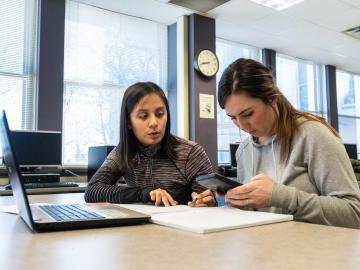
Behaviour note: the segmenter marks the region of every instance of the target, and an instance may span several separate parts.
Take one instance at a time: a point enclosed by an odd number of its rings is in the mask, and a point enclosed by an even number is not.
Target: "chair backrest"
[[[90,146],[88,149],[88,170],[87,172],[88,180],[89,182],[91,178],[101,166],[110,152],[112,151],[115,146],[111,146],[107,145],[105,146]]]
[[[351,159],[356,159],[356,160],[358,159],[357,146],[356,144],[344,144],[346,151]]]
[[[233,167],[237,167],[236,156],[236,152],[238,148],[239,144],[240,143],[233,143],[231,144],[230,145],[230,154],[231,164]]]

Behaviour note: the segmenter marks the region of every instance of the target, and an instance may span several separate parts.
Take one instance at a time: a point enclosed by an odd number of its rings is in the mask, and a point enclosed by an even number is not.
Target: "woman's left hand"
[[[271,197],[273,188],[273,180],[265,174],[259,174],[251,178],[251,182],[232,189],[226,193],[225,198],[229,203],[236,206],[254,208],[259,208],[268,207],[270,202]]]
[[[192,192],[191,196],[192,196],[193,201],[188,203],[189,206],[196,207],[209,207],[214,206],[216,201],[213,194],[210,190],[205,190],[205,191],[199,194],[195,192]]]

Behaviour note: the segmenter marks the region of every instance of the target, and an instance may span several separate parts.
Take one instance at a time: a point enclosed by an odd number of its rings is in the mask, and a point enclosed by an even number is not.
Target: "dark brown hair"
[[[139,149],[139,145],[141,144],[136,137],[132,129],[129,129],[130,123],[130,115],[137,103],[146,96],[152,94],[158,95],[164,103],[167,111],[167,121],[165,129],[165,133],[161,143],[160,153],[171,159],[177,159],[177,155],[174,149],[178,142],[178,141],[170,132],[170,124],[171,126],[169,106],[167,99],[162,89],[154,83],[150,82],[138,82],[127,88],[125,92],[122,100],[120,120],[120,139],[119,143],[120,165],[122,171],[125,172],[130,170],[132,166],[132,161]]]
[[[258,62],[253,60],[240,58],[228,66],[222,75],[218,85],[218,101],[221,108],[224,109],[227,98],[231,95],[240,93],[245,94],[251,97],[260,99],[266,104],[270,106],[272,102],[276,105],[272,107],[275,113],[275,123],[274,130],[280,142],[280,160],[285,162],[289,156],[292,139],[298,130],[299,125],[298,118],[303,117],[309,121],[316,121],[321,123],[327,127],[336,137],[339,137],[337,131],[326,122],[322,117],[306,112],[302,112],[294,108],[292,105],[280,91],[277,87],[274,80],[270,69]]]

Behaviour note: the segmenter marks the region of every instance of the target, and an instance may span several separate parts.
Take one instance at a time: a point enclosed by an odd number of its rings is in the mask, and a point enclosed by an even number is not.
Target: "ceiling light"
[[[348,29],[342,32],[343,33],[347,35],[360,40],[360,26],[356,26],[358,27],[354,27],[350,29]]]
[[[303,1],[305,0],[250,0],[258,4],[268,7],[272,8],[279,11],[290,7]]]

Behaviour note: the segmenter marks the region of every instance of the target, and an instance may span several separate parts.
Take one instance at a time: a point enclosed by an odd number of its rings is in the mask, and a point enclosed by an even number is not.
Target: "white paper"
[[[19,214],[19,212],[16,205],[0,205],[0,212],[8,213],[13,214]]]
[[[118,206],[146,214],[151,215],[151,216],[155,214],[162,213],[179,212],[184,211],[188,211],[191,209],[195,209],[185,205],[179,205],[166,207],[160,206],[149,205],[135,204],[117,204]]]
[[[168,207],[159,207],[148,205],[121,204],[120,206],[143,213],[151,215],[151,222],[160,225],[166,226],[198,233],[207,233],[254,226],[293,220],[293,215],[288,215],[278,214],[254,211],[247,211],[227,206],[223,207],[212,207],[196,208],[183,205]]]
[[[207,233],[254,226],[280,222],[293,220],[293,215],[285,215],[252,211],[247,211],[234,208],[198,208],[190,211],[174,213],[158,214],[152,216],[151,221],[157,224],[167,226],[199,233]]]
[[[214,119],[215,115],[214,110],[215,112],[214,100],[215,96],[213,95],[203,94],[199,94],[199,113],[200,113],[199,117],[201,118]]]

